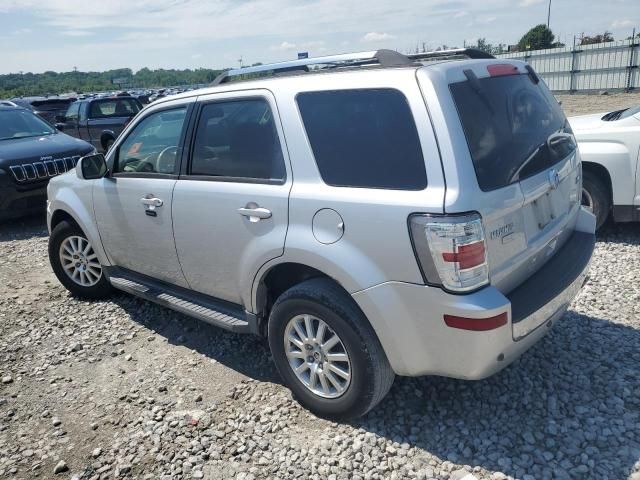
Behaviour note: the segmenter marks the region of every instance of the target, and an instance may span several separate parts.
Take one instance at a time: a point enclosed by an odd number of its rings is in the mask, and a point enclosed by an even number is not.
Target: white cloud
[[[88,36],[92,35],[92,32],[84,30],[65,30],[61,32],[63,35],[75,37],[79,37]]]
[[[521,0],[519,4],[520,7],[527,7],[535,5],[540,4],[546,1],[547,0]]]
[[[635,26],[634,22],[628,19],[623,19],[625,20],[616,20],[612,22],[611,27],[614,28],[627,28]]]
[[[297,45],[293,43],[285,41],[283,41],[283,42],[276,46],[270,47],[273,49],[271,50],[288,51],[295,50],[297,47]]]
[[[15,35],[23,35],[32,33],[33,30],[29,28],[23,28],[16,30],[12,33]]]
[[[378,42],[395,39],[396,37],[393,35],[387,33],[369,32],[362,37],[362,41],[367,42]]]

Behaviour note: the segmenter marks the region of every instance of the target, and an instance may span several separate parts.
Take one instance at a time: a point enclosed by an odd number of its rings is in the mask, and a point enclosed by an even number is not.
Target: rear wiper
[[[520,173],[537,155],[542,147],[546,145],[546,141],[537,146],[534,150],[527,158],[509,178],[506,184],[508,184],[515,180],[519,180]]]

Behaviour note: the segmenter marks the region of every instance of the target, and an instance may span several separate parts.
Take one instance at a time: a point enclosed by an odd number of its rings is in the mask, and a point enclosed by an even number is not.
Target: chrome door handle
[[[262,219],[266,219],[272,217],[272,212],[269,210],[264,208],[258,207],[252,208],[244,207],[238,209],[238,214],[248,217],[250,222],[254,223],[259,221]]]
[[[140,202],[144,205],[149,206],[151,210],[152,209],[157,207],[161,207],[163,204],[163,200],[153,197],[144,197],[140,199]]]

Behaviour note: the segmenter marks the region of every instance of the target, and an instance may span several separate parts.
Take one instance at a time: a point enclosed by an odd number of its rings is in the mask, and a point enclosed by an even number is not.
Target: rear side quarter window
[[[423,190],[427,184],[426,169],[415,122],[407,100],[400,91],[393,89],[353,89],[298,93],[296,100],[321,177],[325,183],[332,186],[408,190]]]

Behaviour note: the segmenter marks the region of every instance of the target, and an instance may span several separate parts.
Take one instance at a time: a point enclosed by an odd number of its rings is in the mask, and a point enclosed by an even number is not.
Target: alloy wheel
[[[350,384],[352,372],[350,359],[346,349],[340,337],[322,320],[312,315],[306,314],[293,317],[287,324],[284,334],[285,352],[290,366],[297,378],[305,387],[318,396],[325,398],[337,398],[345,393]]]
[[[100,280],[102,276],[102,268],[90,243],[86,238],[78,236],[69,236],[62,241],[59,251],[60,261],[63,269],[69,278],[78,285],[84,287],[91,287],[97,284]]]

